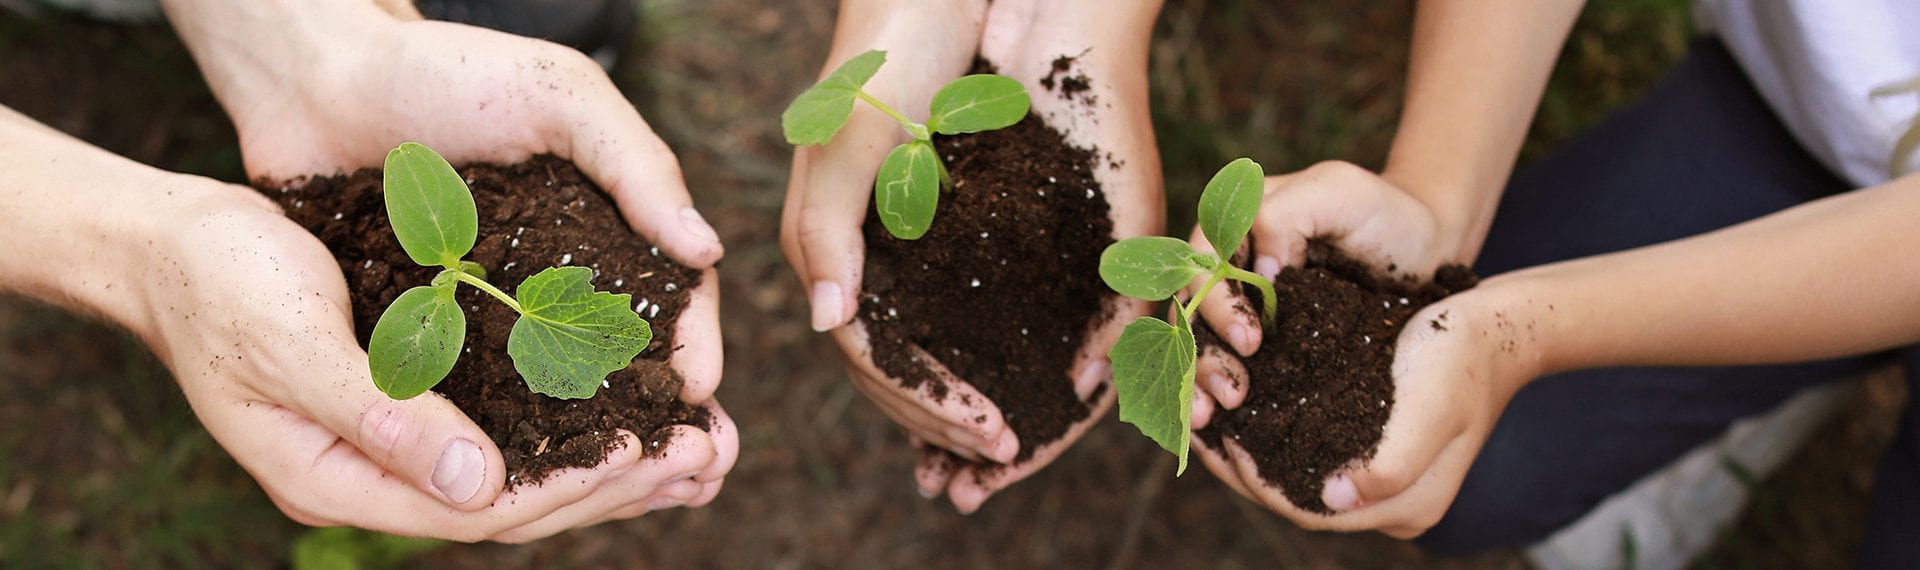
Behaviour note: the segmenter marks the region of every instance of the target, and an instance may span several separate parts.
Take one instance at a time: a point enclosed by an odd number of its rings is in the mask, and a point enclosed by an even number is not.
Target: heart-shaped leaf
[[[634,312],[630,295],[593,291],[590,282],[593,270],[583,267],[549,268],[524,280],[515,293],[524,313],[511,330],[507,348],[516,368],[533,391],[559,398],[587,398],[593,396],[609,374],[627,366],[652,341],[650,326]]]
[[[1177,326],[1152,317],[1141,317],[1128,324],[1108,354],[1112,364],[1121,420],[1134,425],[1145,435],[1179,458],[1176,475],[1183,473],[1187,464],[1196,357],[1196,343],[1191,329],[1178,311],[1174,311]]]

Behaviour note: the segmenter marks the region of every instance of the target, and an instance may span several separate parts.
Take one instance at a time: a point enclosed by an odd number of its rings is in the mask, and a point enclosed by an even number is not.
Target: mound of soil
[[[946,389],[911,348],[919,347],[997,405],[1022,444],[1014,463],[1025,462],[1038,447],[1061,438],[1070,426],[1088,417],[1095,393],[1085,403],[1075,395],[1070,369],[1089,329],[1098,323],[1111,292],[1098,279],[1098,257],[1113,240],[1107,197],[1091,174],[1097,163],[1093,151],[1070,147],[1059,133],[1031,114],[1011,128],[934,140],[955,184],[943,193],[932,228],[919,240],[900,240],[888,234],[871,210],[863,230],[867,249],[860,316],[869,331],[875,364],[910,388],[933,382],[935,395],[945,397]]]
[[[615,430],[624,429],[636,434],[650,457],[666,450],[674,424],[710,428],[710,412],[678,401],[683,378],[666,364],[673,351],[676,323],[702,273],[673,262],[628,228],[611,199],[570,163],[549,155],[512,165],[470,165],[458,169],[473,190],[479,213],[479,241],[467,258],[487,268],[488,280],[509,293],[525,278],[547,267],[574,265],[595,269],[595,290],[632,294],[638,312],[649,321],[655,337],[631,367],[611,374],[605,387],[589,400],[562,400],[531,392],[513,367],[505,346],[517,313],[474,287],[458,288],[468,323],[464,352],[447,380],[435,387],[485,430],[504,454],[509,486],[538,483],[557,469],[598,466],[622,443]],[[337,259],[349,285],[355,332],[364,347],[383,310],[407,288],[427,284],[439,269],[419,266],[408,258],[392,232],[383,203],[381,170],[365,169],[351,174],[278,183],[257,181],[254,187],[283,206],[288,216],[320,238]]]
[[[1230,438],[1250,455],[1264,480],[1279,487],[1292,504],[1312,512],[1332,514],[1320,497],[1326,476],[1353,461],[1372,459],[1394,405],[1391,370],[1397,337],[1410,318],[1425,306],[1474,285],[1478,278],[1464,265],[1440,267],[1431,283],[1387,277],[1320,240],[1313,240],[1304,267],[1283,268],[1275,282],[1278,302],[1275,325],[1264,331],[1263,342],[1253,356],[1241,359],[1251,379],[1247,398],[1237,410],[1219,410],[1206,428],[1196,432],[1209,448],[1222,450],[1222,438]],[[1202,347],[1211,344],[1232,351],[1204,324],[1194,330]],[[1245,288],[1253,305],[1245,309],[1257,315],[1263,302],[1257,290]],[[1446,327],[1439,320],[1418,326]]]

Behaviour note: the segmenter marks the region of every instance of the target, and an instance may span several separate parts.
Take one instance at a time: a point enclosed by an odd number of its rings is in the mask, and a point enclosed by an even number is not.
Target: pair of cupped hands
[[[250,189],[169,173],[144,184],[171,189],[163,210],[190,227],[150,242],[146,276],[138,293],[152,316],[133,328],[171,368],[207,430],[257,479],[277,506],[299,522],[471,541],[525,542],[569,529],[712,500],[738,455],[737,429],[713,397],[721,369],[717,284],[712,268],[724,251],[714,231],[693,208],[674,157],[597,65],[580,53],[553,44],[456,24],[393,18],[356,27],[363,36],[270,91],[221,96],[236,122],[249,175],[272,180],[375,166],[396,142],[417,139],[457,162],[513,162],[546,152],[570,159],[614,198],[627,222],[674,260],[706,271],[675,331],[684,345],[669,361],[686,379],[681,399],[715,412],[711,431],[682,427],[663,457],[641,461],[635,436],[598,468],[565,470],[543,484],[506,489],[502,454],[478,427],[436,393],[398,402],[376,390],[351,327],[345,282],[327,248]],[[874,95],[904,109],[923,109],[937,87],[967,71],[976,53],[1035,92],[1032,109],[1074,144],[1110,151],[1123,166],[1095,172],[1111,203],[1116,239],[1163,231],[1162,186],[1147,104],[1146,49],[1157,6],[1116,10],[1101,3],[1003,0],[992,4],[909,3],[883,9],[848,2],[825,69],[867,49],[887,49],[890,61],[867,86]],[[863,248],[860,230],[878,163],[903,134],[887,118],[861,108],[833,144],[797,150],[783,219],[782,246],[810,296],[814,329],[829,330],[847,358],[854,384],[906,430],[925,454],[915,478],[923,496],[945,495],[964,512],[1054,460],[1112,406],[1114,391],[1105,389],[1094,414],[1023,463],[994,471],[942,465],[945,453],[1005,462],[1023,446],[984,396],[939,398],[907,389],[875,368],[855,313]],[[1334,478],[1326,502],[1342,512],[1332,517],[1300,512],[1259,478],[1246,456],[1230,444],[1223,456],[1196,444],[1206,466],[1238,492],[1309,527],[1417,534],[1443,513],[1507,394],[1458,370],[1491,366],[1490,352],[1462,345],[1472,334],[1437,336],[1413,326],[1402,338],[1394,371],[1399,405],[1377,458]],[[1306,237],[1325,234],[1367,259],[1424,274],[1455,256],[1456,246],[1432,211],[1384,177],[1339,162],[1269,179],[1253,237],[1256,271],[1268,275],[1301,260]],[[1111,380],[1105,353],[1127,321],[1150,310],[1147,304],[1115,296],[1114,318],[1089,336],[1071,375],[1083,398]],[[1217,350],[1202,359],[1196,424],[1245,399],[1246,381],[1233,356]],[[1061,55],[1077,55],[1099,108],[1045,95],[1037,84]],[[1229,308],[1234,299],[1216,294],[1202,312],[1241,355],[1258,346],[1260,329]],[[1471,300],[1462,295],[1428,308],[1429,315]],[[1452,321],[1473,328],[1472,312],[1455,307]]]

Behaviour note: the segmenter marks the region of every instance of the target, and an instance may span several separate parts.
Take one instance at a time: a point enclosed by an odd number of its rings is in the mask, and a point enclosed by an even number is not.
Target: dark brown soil
[[[480,239],[468,258],[487,268],[489,281],[508,291],[527,277],[549,266],[577,265],[595,269],[595,289],[630,294],[654,331],[654,341],[630,367],[612,374],[594,398],[566,401],[533,393],[515,371],[505,348],[516,313],[473,287],[460,287],[459,298],[467,310],[466,349],[448,379],[435,388],[466,412],[502,449],[511,486],[539,482],[558,469],[596,466],[622,444],[615,431],[623,429],[638,435],[649,457],[666,449],[673,425],[711,426],[708,410],[680,402],[681,376],[665,364],[674,349],[675,323],[702,273],[669,260],[626,226],[613,202],[568,162],[548,155],[510,166],[472,165],[458,169],[472,187],[480,216]],[[282,205],[288,216],[317,235],[335,255],[349,284],[356,333],[364,346],[380,313],[405,289],[427,283],[438,270],[415,265],[401,249],[386,218],[379,169],[365,169],[348,176],[319,177],[283,184],[257,181],[254,186]]]
[[[1221,449],[1221,439],[1230,437],[1251,455],[1263,479],[1279,487],[1291,503],[1311,512],[1331,514],[1320,498],[1326,476],[1352,461],[1372,459],[1394,405],[1391,369],[1398,334],[1417,311],[1453,293],[1472,287],[1478,279],[1462,265],[1440,267],[1431,283],[1386,277],[1319,240],[1311,242],[1305,268],[1284,268],[1274,283],[1279,301],[1275,325],[1265,331],[1260,349],[1242,361],[1252,379],[1247,398],[1237,410],[1220,410],[1198,435],[1211,449]],[[1209,328],[1195,327],[1201,344],[1222,344]],[[1262,304],[1259,292],[1247,289],[1255,310]],[[1446,323],[1436,320],[1419,326],[1444,327]]]
[[[935,139],[955,184],[943,194],[932,228],[919,240],[898,240],[887,233],[871,211],[864,229],[867,251],[860,316],[870,332],[876,365],[911,388],[933,381],[935,394],[945,398],[946,390],[909,347],[919,346],[997,405],[1022,444],[1014,463],[1026,461],[1039,446],[1061,438],[1070,426],[1088,417],[1091,407],[1076,396],[1069,370],[1089,328],[1097,323],[1110,293],[1098,280],[1098,254],[1113,241],[1109,205],[1090,171],[1096,165],[1093,152],[1069,146],[1058,132],[1031,115],[1011,127],[997,131]]]

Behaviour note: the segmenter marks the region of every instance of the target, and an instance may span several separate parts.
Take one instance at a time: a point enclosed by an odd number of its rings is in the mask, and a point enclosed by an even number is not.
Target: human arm
[[[1480,286],[1425,308],[1412,323],[1446,316],[1447,330],[1413,325],[1401,333],[1394,367],[1396,408],[1374,459],[1330,477],[1323,499],[1340,514],[1328,517],[1300,512],[1260,480],[1243,454],[1229,447],[1229,457],[1206,456],[1209,466],[1244,494],[1308,527],[1343,530],[1379,529],[1402,538],[1418,535],[1442,517],[1511,395],[1533,379],[1560,371],[1599,367],[1770,364],[1865,353],[1920,341],[1920,320],[1909,310],[1920,302],[1920,264],[1894,253],[1920,241],[1920,232],[1905,215],[1920,208],[1920,176],[1911,175],[1883,185],[1823,199],[1712,233],[1638,249],[1530,268],[1486,279]]]

